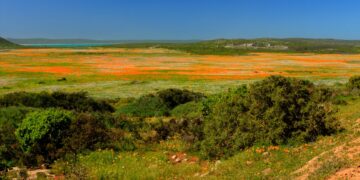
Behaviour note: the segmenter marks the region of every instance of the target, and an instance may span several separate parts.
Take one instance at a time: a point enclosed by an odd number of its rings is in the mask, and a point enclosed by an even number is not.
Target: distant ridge
[[[5,39],[1,37],[0,38],[0,49],[9,49],[22,47],[20,45],[16,44]]]
[[[183,51],[188,53],[206,55],[244,55],[248,53],[261,52],[297,53],[309,53],[332,54],[336,53],[347,54],[360,54],[360,41],[358,40],[325,39],[294,38],[293,38],[258,38],[254,39],[218,39],[194,42],[192,43],[162,43],[164,44],[157,43],[121,44],[113,45],[113,47],[136,48],[157,47]]]
[[[120,44],[141,43],[186,43],[197,42],[200,40],[103,40],[83,39],[57,39],[37,38],[22,39],[18,38],[8,38],[8,40],[14,43],[26,45],[29,44]]]

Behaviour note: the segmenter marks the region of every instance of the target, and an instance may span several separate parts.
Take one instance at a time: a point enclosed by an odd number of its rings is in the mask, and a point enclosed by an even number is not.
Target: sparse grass
[[[328,176],[336,172],[342,168],[346,167],[349,165],[349,161],[345,159],[333,158],[335,157],[327,159],[323,162],[322,166],[315,171],[315,172],[310,175],[309,179],[324,179]]]
[[[201,166],[198,164],[183,164],[173,165],[169,164],[166,154],[162,152],[135,152],[115,153],[111,151],[102,151],[98,152],[93,152],[86,156],[79,157],[79,163],[87,168],[90,168],[90,178],[99,179],[160,179],[189,178],[201,170]]]

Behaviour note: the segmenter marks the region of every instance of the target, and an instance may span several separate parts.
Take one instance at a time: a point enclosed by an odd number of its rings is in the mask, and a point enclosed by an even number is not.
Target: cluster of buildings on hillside
[[[260,49],[270,49],[283,50],[287,50],[288,48],[288,46],[282,45],[273,45],[270,43],[245,43],[241,44],[228,44],[224,47],[227,48],[243,48]]]

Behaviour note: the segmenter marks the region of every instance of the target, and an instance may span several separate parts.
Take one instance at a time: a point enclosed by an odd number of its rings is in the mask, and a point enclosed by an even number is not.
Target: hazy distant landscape
[[[240,1],[224,2],[209,0],[203,2],[183,0],[170,2],[159,0],[150,2],[141,0],[127,1],[76,1],[64,0],[60,2],[48,1],[0,0],[0,179],[295,179],[299,180],[316,179],[360,179],[360,37],[358,2],[318,1]]]

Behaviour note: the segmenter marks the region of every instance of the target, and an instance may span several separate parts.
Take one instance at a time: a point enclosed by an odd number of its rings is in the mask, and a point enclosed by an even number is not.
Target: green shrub
[[[203,94],[190,91],[186,90],[174,89],[168,89],[157,92],[156,94],[150,94],[142,96],[141,97],[126,105],[121,106],[119,110],[118,109],[118,114],[124,114],[132,116],[145,117],[161,116],[165,116],[169,115],[171,110],[177,106],[191,101],[197,101],[203,98],[204,96]]]
[[[110,131],[107,128],[104,119],[106,119],[105,115],[97,113],[93,114],[85,113],[81,113],[73,120],[69,127],[69,130],[66,137],[63,140],[64,147],[61,151],[64,153],[77,153],[86,150],[95,150],[100,148],[104,148],[108,144],[111,137]]]
[[[6,108],[0,108],[0,171],[14,166],[20,164],[21,159],[23,158],[23,154],[19,144],[14,133],[16,129],[28,112],[32,110],[32,109],[20,107],[8,107]]]
[[[73,114],[67,111],[58,109],[49,109],[45,110],[41,110],[29,113],[17,129],[15,133],[18,140],[22,148],[28,153],[30,153],[34,156],[39,155],[43,157],[38,161],[52,162],[56,157],[57,150],[63,146],[62,140],[66,135],[66,131],[69,127],[72,119],[73,118]]]
[[[299,143],[313,141],[320,135],[328,135],[335,132],[339,129],[339,125],[333,115],[333,111],[330,101],[333,92],[326,88],[319,88],[308,81],[300,80],[278,76],[272,76],[262,81],[257,82],[251,85],[247,88],[243,86],[234,92],[219,98],[217,103],[211,107],[209,115],[205,118],[204,125],[204,139],[201,143],[201,152],[207,157],[212,158],[227,157],[232,155],[238,151],[254,144],[285,144],[290,142]]]
[[[164,103],[160,97],[151,94],[150,95],[146,95],[141,97],[137,99],[133,102],[119,109],[118,113],[121,114],[125,114],[133,116],[143,117],[162,116],[167,115],[169,111],[169,109]]]
[[[198,102],[193,101],[183,104],[180,105],[171,110],[171,115],[179,119],[184,118],[197,118],[202,117],[204,107],[202,102]]]
[[[182,137],[182,138],[185,142],[193,144],[194,147],[198,145],[199,140],[203,139],[203,118],[183,118],[179,120],[173,119],[169,121],[163,122],[165,121],[161,121],[155,124],[153,124],[153,128],[155,129],[157,135],[157,139],[155,140],[166,140],[170,138],[170,137],[177,136]]]
[[[197,101],[204,97],[205,96],[201,93],[198,93],[187,90],[174,89],[170,88],[172,89],[167,89],[157,92],[158,97],[159,96],[169,109],[172,109],[177,106],[191,101]]]
[[[291,138],[295,138],[302,142],[312,141],[315,140],[318,135],[327,135],[333,132],[336,127],[331,126],[327,127],[327,121],[333,121],[331,105],[328,101],[330,100],[332,94],[329,89],[315,87],[311,82],[307,81],[288,78],[277,76],[272,76],[262,81],[255,83],[250,86],[249,93],[247,100],[249,105],[249,110],[248,114],[257,121],[264,126],[264,132],[263,130],[261,140],[268,143],[277,144],[284,143]]]
[[[74,110],[80,112],[90,111],[94,111],[107,112],[105,111],[113,112],[114,110],[112,106],[108,103],[104,101],[97,101],[92,98],[88,97],[86,92],[77,92],[73,93],[57,92],[50,93],[46,92],[37,93],[21,92],[11,93],[7,94],[0,99],[0,106],[6,107],[9,106],[23,106],[43,108],[47,108],[56,107],[65,109],[70,110]]]
[[[354,94],[360,94],[360,75],[356,76],[352,76],[349,80],[347,84],[348,89]]]
[[[169,110],[160,98],[154,95],[150,94],[151,95],[146,95],[141,97],[133,102],[127,105],[122,107],[118,112],[118,113],[123,114],[127,114],[127,115],[143,117],[160,116],[166,115]]]
[[[227,157],[232,155],[238,151],[244,148],[252,145],[256,138],[256,131],[259,130],[255,121],[247,117],[246,113],[248,110],[246,106],[245,98],[247,95],[247,88],[243,86],[237,91],[233,91],[218,97],[214,97],[212,104],[209,109],[209,114],[205,118],[203,128],[204,133],[200,148],[202,156],[210,158]]]

